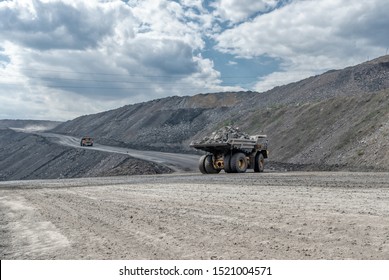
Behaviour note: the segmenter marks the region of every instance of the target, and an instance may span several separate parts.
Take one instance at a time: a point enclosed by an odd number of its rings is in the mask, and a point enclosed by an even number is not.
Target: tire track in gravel
[[[67,238],[69,245],[56,251],[36,251],[27,255],[22,254],[32,247],[27,244],[18,248],[20,254],[12,256],[29,258],[106,259],[389,259],[389,173],[351,173],[319,172],[311,173],[295,172],[297,173],[229,174],[208,175],[188,174],[157,175],[108,178],[95,178],[66,180],[9,182],[0,182],[0,196],[22,201],[37,213],[35,222],[50,222],[59,234]],[[7,240],[1,244],[11,254],[14,249]],[[5,227],[13,222],[12,217],[0,221]],[[8,195],[17,192],[14,198]]]
[[[40,212],[29,203],[24,197],[9,191],[7,196],[0,196],[1,224],[2,224],[0,248],[2,249],[0,255],[6,259],[24,259],[35,258],[40,259],[49,256],[54,253],[56,254],[69,246],[69,242],[67,238],[59,232],[58,228],[49,220],[44,219]]]
[[[156,256],[161,259],[171,258],[169,251],[161,250],[154,234],[154,226],[151,220],[143,219],[140,224],[134,216],[142,205],[132,206],[131,209],[126,209],[125,205],[105,199],[91,199],[85,195],[81,196],[77,193],[63,193],[53,197],[42,205],[40,207],[48,220],[58,220],[59,225],[62,229],[64,224],[69,225],[66,229],[66,235],[72,237],[72,246],[78,250],[81,254],[76,258],[87,259],[98,259],[137,258],[142,259],[152,255]],[[39,196],[32,200],[37,204],[41,203]],[[126,249],[118,251],[111,250],[118,247],[122,247]]]

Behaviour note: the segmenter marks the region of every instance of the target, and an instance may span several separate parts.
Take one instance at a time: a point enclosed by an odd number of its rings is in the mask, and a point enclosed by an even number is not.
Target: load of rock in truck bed
[[[246,172],[247,169],[254,169],[255,172],[263,172],[264,168],[264,161],[268,156],[266,135],[255,135],[251,136],[234,127],[226,126],[212,133],[209,137],[205,137],[201,140],[197,142],[193,142],[190,146],[196,149],[205,151],[207,154],[201,157],[199,163],[199,169],[204,174],[212,174],[219,173],[222,169],[227,173],[237,173]]]
[[[246,133],[240,131],[239,128],[230,126],[225,126],[216,131],[215,131],[209,136],[204,137],[204,138],[197,142],[193,142],[196,144],[206,144],[219,143],[223,143],[227,142],[229,138],[240,139],[250,139],[250,136]]]

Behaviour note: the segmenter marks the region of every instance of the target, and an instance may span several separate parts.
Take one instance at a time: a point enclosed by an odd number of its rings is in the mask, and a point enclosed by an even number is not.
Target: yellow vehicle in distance
[[[80,146],[93,146],[93,138],[88,136],[83,136],[85,137],[82,137],[80,142]]]

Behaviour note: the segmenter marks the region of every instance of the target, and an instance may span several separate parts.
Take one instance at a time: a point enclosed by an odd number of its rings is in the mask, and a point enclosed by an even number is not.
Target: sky
[[[239,91],[256,91],[261,92],[334,69],[339,69],[388,54],[389,42],[389,0],[198,0],[124,0],[24,0],[0,1],[0,119],[32,119],[65,121],[79,116],[113,109],[128,105],[171,96],[187,96],[201,93]]]

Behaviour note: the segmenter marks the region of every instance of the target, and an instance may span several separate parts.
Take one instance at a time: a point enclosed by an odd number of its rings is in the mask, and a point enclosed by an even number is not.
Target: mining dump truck
[[[82,137],[80,142],[80,146],[93,146],[93,138],[88,136],[83,136],[85,137]]]
[[[223,170],[227,173],[241,173],[246,172],[247,169],[254,169],[254,172],[263,172],[265,160],[268,156],[266,135],[247,136],[248,140],[242,137],[237,138],[229,137],[226,139],[218,139],[218,141],[213,142],[209,140],[204,143],[191,143],[190,146],[196,149],[205,151],[208,153],[202,156],[199,161],[199,170],[204,174],[215,174]]]

